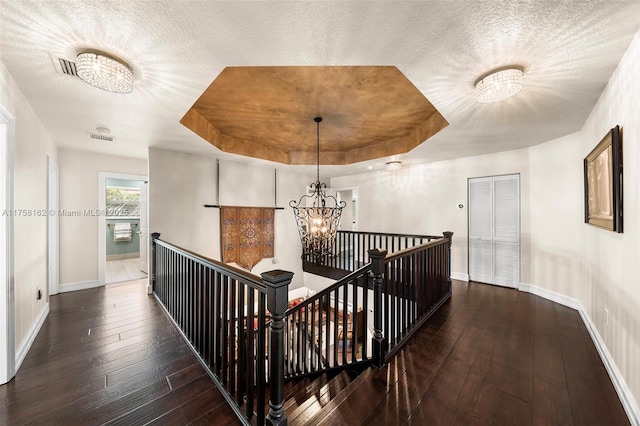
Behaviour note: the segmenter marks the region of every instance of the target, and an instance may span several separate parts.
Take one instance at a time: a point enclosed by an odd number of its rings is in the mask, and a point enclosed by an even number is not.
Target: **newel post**
[[[161,234],[157,232],[153,232],[155,233],[151,233],[151,246],[150,267],[149,282],[147,285],[147,293],[152,294],[155,289],[156,273],[156,239],[160,239],[159,238]]]
[[[443,232],[444,237],[448,239],[447,246],[447,266],[446,273],[448,285],[448,289],[450,296],[452,293],[451,269],[451,252],[452,240],[453,232],[449,231]]]
[[[273,426],[287,426],[287,419],[284,412],[284,350],[285,346],[284,335],[284,314],[288,307],[288,288],[293,276],[293,272],[274,270],[260,274],[267,289],[267,307],[271,316],[269,348],[269,365],[270,393],[269,412],[266,419],[266,424]]]
[[[373,365],[380,369],[384,364],[385,353],[388,345],[382,331],[383,322],[382,293],[382,287],[384,267],[384,260],[387,254],[386,250],[373,249],[368,251],[368,255],[372,265],[371,277],[373,281],[374,303],[374,333],[372,345],[373,353]]]

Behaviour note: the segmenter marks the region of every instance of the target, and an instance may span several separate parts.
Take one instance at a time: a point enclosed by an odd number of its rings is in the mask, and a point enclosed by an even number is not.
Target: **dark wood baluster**
[[[207,349],[206,361],[209,368],[213,370],[214,362],[214,332],[213,321],[214,317],[213,308],[213,299],[214,289],[212,283],[212,273],[211,269],[207,267],[204,271],[205,273],[204,282],[206,305],[206,325],[204,329],[204,339]]]
[[[228,312],[230,317],[229,320],[229,360],[228,364],[229,376],[229,390],[232,395],[236,390],[236,363],[238,358],[237,353],[239,342],[238,343],[239,338],[237,332],[241,327],[237,319],[237,306],[236,285],[237,283],[235,279],[229,279],[229,308]]]
[[[364,317],[364,327],[362,327],[364,334],[362,337],[362,356],[363,360],[368,359],[368,342],[369,318],[369,303],[368,305],[369,292],[367,282],[367,275],[361,275],[358,279],[362,287],[363,310],[364,312],[363,319]]]
[[[388,337],[390,345],[394,345],[393,344],[396,338],[397,322],[397,314],[396,310],[397,304],[397,299],[398,273],[399,273],[398,269],[397,260],[393,260],[395,261],[390,262],[391,266],[391,275],[389,279],[390,294],[391,298],[390,303],[390,317],[391,325],[389,335]]]
[[[215,271],[213,277],[213,283],[214,289],[213,293],[214,298],[213,307],[214,307],[213,314],[214,325],[213,329],[214,335],[214,362],[216,375],[220,376],[222,369],[222,354],[223,352],[221,339],[223,334],[222,309],[221,310],[222,302],[222,281],[220,272]]]
[[[330,346],[331,340],[330,336],[331,330],[330,312],[331,314],[330,305],[330,301],[329,292],[325,296],[325,300],[326,302],[323,306],[323,314],[325,327],[324,334],[325,349],[324,354],[324,364],[325,368],[329,368],[331,355],[330,354]]]
[[[302,344],[301,331],[303,326],[302,319],[302,307],[294,312],[294,316],[295,338],[295,374],[301,374],[303,370],[302,357],[303,359],[303,348]]]
[[[228,373],[230,345],[229,338],[230,329],[229,320],[229,287],[228,283],[229,277],[222,275],[222,308],[221,312],[222,318],[222,345],[221,349],[222,355],[222,382],[225,387],[228,385]]]
[[[183,330],[189,341],[193,344],[193,337],[191,333],[191,327],[192,305],[192,262],[189,258],[185,258],[185,269],[183,277],[183,287],[184,291],[183,306]]]
[[[310,316],[310,312],[312,308],[312,303],[308,303],[306,307],[304,314],[303,336],[303,340],[304,352],[305,356],[303,362],[305,372],[312,372],[312,362],[313,350],[309,334],[311,329],[309,321]]]
[[[167,309],[173,318],[175,318],[174,301],[174,292],[175,282],[174,284],[175,271],[174,252],[168,252],[167,255],[169,266],[168,274],[167,279]]]
[[[425,308],[429,312],[433,297],[434,284],[435,286],[437,283],[433,278],[433,257],[429,251],[427,254],[427,278],[426,295]]]
[[[180,320],[180,326],[184,331],[186,327],[187,310],[186,308],[188,301],[188,293],[187,284],[188,280],[187,276],[188,270],[188,259],[184,257],[180,256],[182,265],[180,273],[179,302],[179,306],[180,310],[179,314]]]
[[[183,305],[185,301],[185,296],[184,285],[185,277],[184,279],[186,259],[181,256],[177,255],[179,264],[179,268],[177,274],[176,299],[176,308],[177,310],[176,315],[178,323],[180,328],[184,328],[184,321],[183,314],[184,312]]]
[[[417,270],[416,270],[418,255],[417,253],[412,253],[410,262],[411,268],[408,274],[409,278],[409,283],[405,290],[406,301],[405,304],[407,308],[406,324],[405,331],[412,327],[415,322],[414,311],[414,301],[415,299],[414,290],[416,282],[416,276]]]
[[[424,291],[427,285],[426,266],[426,262],[427,252],[422,252],[420,256],[419,265],[419,278],[417,282],[416,291],[416,319],[422,318],[424,314],[424,308],[425,298]]]
[[[256,290],[249,288],[247,298],[248,309],[247,322],[247,343],[248,361],[245,375],[246,403],[246,412],[248,417],[251,418],[253,414],[253,407],[255,395],[254,388],[256,381],[256,363],[263,361],[256,357],[256,351],[255,342],[257,337],[255,332],[256,318],[255,306],[256,300]]]
[[[340,336],[338,331],[340,323],[339,324],[339,319],[337,306],[335,303],[338,299],[338,290],[334,289],[331,294],[330,301],[332,296],[334,301],[334,306],[332,311],[333,315],[333,325],[334,323],[333,332],[334,334],[333,339],[334,343],[333,348],[333,361],[332,366],[335,367],[339,365],[338,360],[338,349],[340,341]]]
[[[257,410],[256,420],[258,425],[264,424],[266,404],[265,389],[265,382],[266,372],[265,363],[267,359],[266,350],[266,294],[262,292],[258,292],[258,339],[257,346],[256,369],[256,392],[258,397],[256,406]]]
[[[253,325],[248,323],[245,311],[246,302],[245,295],[245,285],[239,281],[237,284],[238,289],[237,302],[238,315],[237,322],[237,338],[238,344],[237,377],[238,389],[236,401],[241,404],[246,391],[245,383],[246,381],[247,357],[246,343],[249,336],[249,330]]]
[[[405,302],[406,301],[405,294],[405,290],[408,282],[408,278],[409,256],[407,256],[398,260],[401,265],[401,277],[398,289],[397,303],[399,316],[398,315],[397,332],[397,339],[396,344],[401,340],[404,334],[405,330],[406,307]]]
[[[316,319],[316,304],[315,302],[310,305],[311,314],[310,325],[309,323],[310,334],[309,338],[311,351],[311,356],[310,365],[311,371],[317,371],[317,360],[316,356],[317,354],[316,347],[316,342],[315,337],[316,333],[315,329],[316,325],[315,317]]]

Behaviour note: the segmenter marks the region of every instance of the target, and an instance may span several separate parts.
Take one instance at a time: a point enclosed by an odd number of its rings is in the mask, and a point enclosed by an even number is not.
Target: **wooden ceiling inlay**
[[[408,152],[449,124],[423,95],[395,66],[363,66],[293,67],[226,67],[179,122],[223,151],[287,164],[304,165],[316,163],[316,125],[312,118],[318,116],[324,117],[320,128],[321,164],[344,165]]]

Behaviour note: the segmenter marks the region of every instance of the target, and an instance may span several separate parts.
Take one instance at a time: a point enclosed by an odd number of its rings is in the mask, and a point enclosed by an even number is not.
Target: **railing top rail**
[[[155,243],[179,253],[190,259],[232,278],[250,286],[262,292],[266,292],[266,287],[263,282],[262,278],[249,272],[234,267],[204,256],[194,252],[159,239],[154,239]]]
[[[358,231],[342,230],[338,230],[337,233],[352,234],[361,234],[374,235],[394,237],[409,238],[421,238],[438,239],[445,238],[441,235],[428,235],[406,234],[402,234],[390,233],[378,232]]]
[[[301,303],[290,309],[286,311],[285,315],[289,315],[301,309],[307,305],[314,303],[322,297],[327,294],[339,287],[352,280],[356,278],[371,269],[372,265],[369,263],[362,267],[352,272],[346,276],[336,282],[330,286],[317,293],[311,297],[305,300]]]
[[[388,254],[385,258],[385,263],[389,262],[408,255],[413,253],[428,249],[439,245],[448,244],[449,239],[443,236],[439,236],[437,240],[424,243],[420,245],[408,248],[395,252]]]

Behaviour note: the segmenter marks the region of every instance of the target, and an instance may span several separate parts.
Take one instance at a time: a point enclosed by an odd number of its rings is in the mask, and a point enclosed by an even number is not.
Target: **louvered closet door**
[[[492,248],[492,228],[493,206],[491,201],[492,197],[492,178],[478,178],[469,180],[469,274],[471,280],[483,282],[492,282],[493,249]]]
[[[469,270],[470,280],[517,288],[519,281],[519,237],[520,233],[519,190],[519,175],[508,175],[483,178],[469,179]]]

